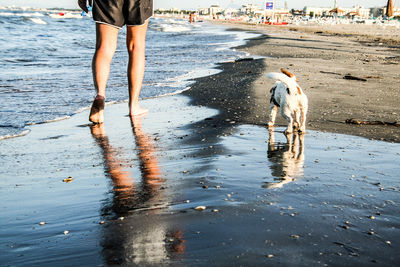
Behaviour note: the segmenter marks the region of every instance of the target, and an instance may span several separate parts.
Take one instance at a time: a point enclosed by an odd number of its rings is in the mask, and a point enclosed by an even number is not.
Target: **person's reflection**
[[[284,185],[293,181],[297,178],[303,176],[304,166],[304,135],[295,133],[293,134],[286,134],[287,143],[276,143],[275,138],[275,134],[273,130],[269,130],[268,154],[268,160],[272,163],[270,167],[272,176],[274,177],[275,182],[268,182],[264,183],[263,188],[280,188]]]
[[[119,150],[111,146],[105,130],[104,124],[91,125],[91,133],[103,154],[105,174],[111,178],[112,190],[112,199],[104,204],[102,215],[106,222],[102,244],[104,257],[107,265],[112,264],[158,264],[173,256],[184,252],[185,248],[182,230],[169,230],[167,224],[160,219],[160,208],[164,207],[167,201],[161,190],[164,181],[161,177],[161,171],[157,160],[155,148],[153,141],[142,129],[141,118],[132,118],[131,123],[137,149],[141,176],[141,180],[137,186],[129,170],[129,162],[123,161]]]

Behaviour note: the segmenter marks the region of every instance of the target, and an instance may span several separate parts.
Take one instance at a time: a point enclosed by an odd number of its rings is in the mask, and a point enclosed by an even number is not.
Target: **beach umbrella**
[[[392,0],[388,0],[387,4],[386,15],[389,17],[393,17],[393,5]]]

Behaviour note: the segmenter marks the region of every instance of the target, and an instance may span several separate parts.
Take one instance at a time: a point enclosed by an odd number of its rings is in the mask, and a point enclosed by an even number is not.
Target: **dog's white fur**
[[[270,91],[271,92],[270,111],[271,109],[270,118],[268,124],[269,128],[274,126],[278,108],[280,107],[282,116],[289,122],[285,133],[292,133],[294,127],[298,128],[298,132],[305,133],[306,129],[306,120],[308,108],[308,98],[298,84],[296,76],[286,70],[281,69],[282,73],[271,72],[267,74],[267,77],[271,79],[278,80]]]

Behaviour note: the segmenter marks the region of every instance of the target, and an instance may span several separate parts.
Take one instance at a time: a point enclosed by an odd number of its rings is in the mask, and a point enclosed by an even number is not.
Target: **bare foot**
[[[149,110],[147,109],[142,108],[138,105],[132,107],[130,107],[130,111],[129,116],[133,117],[133,116],[137,117],[135,116],[141,116],[149,112]]]
[[[97,96],[94,100],[92,105],[90,113],[89,120],[90,121],[96,124],[99,124],[104,122],[104,112],[105,98],[102,96]]]

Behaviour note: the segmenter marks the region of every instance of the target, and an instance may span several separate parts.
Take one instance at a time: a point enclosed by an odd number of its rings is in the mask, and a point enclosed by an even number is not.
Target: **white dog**
[[[284,69],[280,69],[282,73],[267,73],[267,77],[271,79],[278,80],[270,91],[271,95],[270,106],[271,111],[268,126],[273,127],[274,126],[278,108],[280,107],[282,116],[288,121],[288,126],[284,133],[292,133],[294,126],[300,133],[305,133],[307,110],[308,112],[308,99],[299,85],[298,85],[296,76]]]

